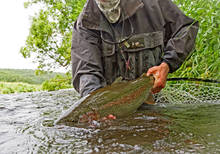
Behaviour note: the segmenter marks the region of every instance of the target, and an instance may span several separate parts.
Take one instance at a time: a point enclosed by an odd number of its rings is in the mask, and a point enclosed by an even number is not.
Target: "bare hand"
[[[153,75],[155,79],[155,81],[152,89],[151,90],[153,94],[160,92],[165,86],[166,84],[167,76],[169,71],[169,67],[167,63],[164,62],[162,63],[158,66],[155,66],[149,69],[147,73],[147,76]]]

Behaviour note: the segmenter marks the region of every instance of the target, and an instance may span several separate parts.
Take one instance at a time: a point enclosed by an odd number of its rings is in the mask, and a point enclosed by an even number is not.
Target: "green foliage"
[[[45,90],[49,91],[53,91],[57,90],[62,89],[72,88],[71,81],[71,76],[68,72],[65,76],[61,75],[57,75],[53,78],[49,80],[44,81],[44,83],[42,85],[42,89]]]
[[[27,69],[0,69],[0,81],[9,82],[20,82],[32,84],[40,84],[44,82],[44,81],[54,77],[58,74],[62,74],[60,73],[54,73],[46,72],[42,73],[37,72],[38,74],[37,76],[35,70]]]
[[[28,7],[35,4],[39,4],[44,7],[32,19],[32,25],[30,29],[30,33],[27,39],[24,47],[22,47],[20,51],[24,57],[30,57],[34,53],[37,55],[36,60],[39,64],[39,69],[51,68],[57,65],[62,66],[68,66],[70,63],[70,58],[71,36],[73,24],[80,12],[86,0],[30,0],[24,4]],[[220,0],[199,0],[195,1],[183,0],[174,0],[175,2],[183,11],[187,15],[199,21],[200,25],[200,29],[197,38],[195,51],[187,61],[182,66],[178,71],[170,75],[170,77],[198,77],[205,78],[220,79],[220,36],[220,8]]]
[[[216,79],[220,80],[220,24],[220,0],[199,0],[195,1],[181,0],[175,0],[176,4],[189,16],[199,21],[200,27],[196,43],[195,52],[191,56],[182,66],[179,70],[170,76],[194,77],[205,78]]]
[[[0,69],[0,94],[18,93],[23,92],[29,92],[45,90],[50,91],[68,88],[72,88],[71,81],[71,74],[69,73],[64,74],[60,73],[52,73],[42,72],[36,72],[40,75],[36,75],[34,70],[20,69]]]
[[[6,94],[15,93],[28,92],[39,91],[41,89],[41,85],[36,85],[24,83],[15,82],[11,83],[7,82],[0,82],[0,94]]]
[[[70,56],[71,56],[70,52],[72,31],[73,24],[80,12],[86,0],[30,0],[23,5],[26,7],[30,7],[31,5],[38,4],[44,6],[40,10],[38,14],[35,15],[32,19],[32,23],[29,36],[27,38],[25,46],[22,47],[20,51],[25,58],[31,57],[32,53],[36,53],[37,56],[35,60],[39,63],[38,69],[53,68],[57,66],[57,65],[65,67],[69,65],[71,60]]]

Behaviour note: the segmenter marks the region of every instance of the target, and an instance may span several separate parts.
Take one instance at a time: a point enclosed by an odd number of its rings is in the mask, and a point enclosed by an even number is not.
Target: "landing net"
[[[170,81],[167,81],[167,84],[165,88],[159,93],[154,95],[154,96],[156,103],[163,103],[182,104],[188,104],[209,103],[220,104],[220,83],[219,81],[195,79],[186,79],[182,80],[174,79],[170,79]]]

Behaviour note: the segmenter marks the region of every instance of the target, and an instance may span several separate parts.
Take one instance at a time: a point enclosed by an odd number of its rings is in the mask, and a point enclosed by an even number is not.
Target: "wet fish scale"
[[[85,121],[80,118],[84,115],[95,115],[100,119],[107,116],[111,114],[117,117],[122,117],[132,113],[136,111],[136,110],[143,102],[147,100],[150,90],[152,87],[154,82],[153,77],[148,77],[144,74],[136,80],[128,81],[121,81],[97,90],[75,102],[71,108],[54,123],[56,124],[73,125],[78,122]]]

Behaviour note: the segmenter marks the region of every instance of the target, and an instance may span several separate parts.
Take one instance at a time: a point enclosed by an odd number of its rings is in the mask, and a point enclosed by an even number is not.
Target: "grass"
[[[35,70],[27,69],[0,69],[0,94],[20,93],[24,92],[28,92],[41,91],[41,90],[46,91],[52,91],[61,89],[72,88],[71,79],[71,74],[69,73],[64,74],[64,73],[44,72],[43,74],[41,73],[37,76]]]
[[[0,82],[0,94],[4,94],[17,93],[27,92],[40,91],[42,89],[41,86],[42,85],[24,83],[20,82]]]
[[[0,69],[0,94],[20,93],[25,92],[31,92],[45,90],[51,90],[51,85],[52,83],[55,88],[53,89],[59,90],[57,89],[61,89],[65,88],[63,86],[63,82],[61,82],[62,84],[58,85],[58,83],[52,82],[51,81],[52,79],[58,77],[56,76],[60,76],[61,77],[65,75],[63,73],[47,72],[40,73],[30,69]],[[45,83],[47,83],[47,87],[45,89]],[[71,84],[72,83],[68,84],[71,85]],[[50,89],[47,88],[49,87]],[[43,86],[44,84],[44,88]]]
[[[213,79],[220,80],[220,43],[220,8],[220,0],[199,0],[195,1],[181,0],[174,0],[175,2],[187,16],[189,16],[199,21],[200,26],[197,38],[196,43],[195,51],[187,61],[183,64],[179,70],[169,76],[173,77],[190,77],[208,79]]]

